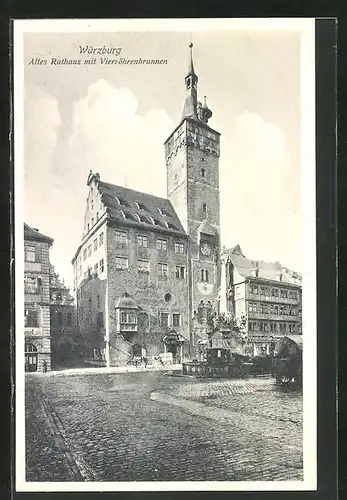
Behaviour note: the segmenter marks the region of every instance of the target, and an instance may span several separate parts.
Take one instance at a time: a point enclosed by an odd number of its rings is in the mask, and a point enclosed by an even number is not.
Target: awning
[[[163,339],[164,344],[168,345],[175,344],[181,344],[188,341],[184,337],[176,332],[169,332]]]

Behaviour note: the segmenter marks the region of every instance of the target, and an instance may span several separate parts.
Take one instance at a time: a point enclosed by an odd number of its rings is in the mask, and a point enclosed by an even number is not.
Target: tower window
[[[201,281],[203,282],[207,282],[209,281],[208,270],[204,269],[201,269]]]
[[[204,179],[206,176],[206,172],[205,168],[202,168],[201,171],[201,175]]]
[[[175,272],[176,278],[181,279],[185,279],[185,267],[183,266],[176,266],[176,274]]]
[[[202,206],[203,211],[206,213],[207,211],[207,207],[206,203],[203,203]]]

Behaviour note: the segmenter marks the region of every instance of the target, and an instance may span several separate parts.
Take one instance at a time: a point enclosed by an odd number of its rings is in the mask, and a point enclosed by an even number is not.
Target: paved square
[[[275,386],[272,378],[236,380],[208,380],[169,376],[161,372],[126,373],[73,375],[26,375],[26,453],[28,481],[159,481],[163,480],[190,481],[247,481],[302,480],[302,395],[297,392],[288,392]]]

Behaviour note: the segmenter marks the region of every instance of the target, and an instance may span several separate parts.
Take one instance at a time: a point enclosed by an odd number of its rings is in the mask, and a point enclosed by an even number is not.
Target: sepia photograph
[[[313,19],[244,19],[20,20],[14,21],[14,134],[16,281],[16,491],[316,490],[316,356],[315,27]]]

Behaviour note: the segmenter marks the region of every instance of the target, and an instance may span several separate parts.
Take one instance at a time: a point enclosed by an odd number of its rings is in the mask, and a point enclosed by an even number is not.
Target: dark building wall
[[[120,245],[116,240],[116,231],[125,229],[111,225],[107,230],[107,263],[109,303],[110,347],[115,342],[116,330],[115,314],[114,309],[117,299],[127,292],[136,302],[141,309],[142,319],[139,315],[138,333],[131,338],[131,342],[145,343],[149,356],[155,355],[163,350],[162,339],[168,330],[172,328],[186,337],[189,325],[188,308],[187,250],[187,240],[179,236],[151,231],[140,231],[134,228],[126,227],[127,237],[127,245]],[[159,312],[169,313],[170,321],[168,329],[159,325]],[[123,270],[117,269],[116,262],[117,256],[128,257],[128,269]],[[149,273],[139,272],[137,264],[139,259],[149,261]],[[148,237],[148,247],[144,248],[137,246],[137,234],[144,235]],[[157,263],[166,263],[168,267],[168,277],[161,277],[158,272]],[[175,254],[175,242],[182,242],[185,246],[185,254]],[[157,238],[167,240],[167,250],[158,250],[156,244]],[[185,275],[184,279],[176,277],[176,266],[185,266]],[[181,320],[180,326],[172,326],[173,314],[180,314]],[[164,300],[168,293],[172,300]]]
[[[96,357],[100,357],[102,351],[105,347],[105,304],[106,280],[102,279],[95,275],[91,275],[89,279],[84,279],[77,291],[77,324],[78,330],[82,337],[87,350],[86,355],[88,359],[94,359],[93,349],[95,349],[97,354]]]
[[[49,285],[49,274],[50,270],[49,255],[49,245],[46,241],[25,240],[25,260],[24,264],[25,294],[25,344],[33,344],[37,350],[37,371],[43,371],[44,365],[47,370],[51,370],[51,350],[50,327]],[[28,261],[28,247],[35,248],[35,261]],[[29,319],[31,310],[37,311],[37,326],[33,326],[35,323]],[[35,287],[34,280],[36,280],[36,289]]]

